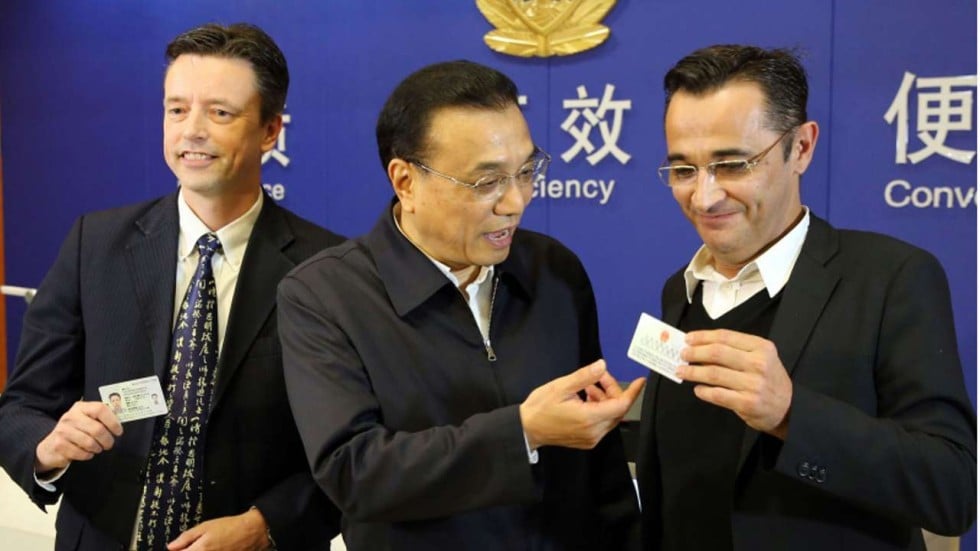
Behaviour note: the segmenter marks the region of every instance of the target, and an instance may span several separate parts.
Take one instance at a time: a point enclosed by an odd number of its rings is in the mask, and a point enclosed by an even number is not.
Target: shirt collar
[[[395,196],[379,218],[373,229],[366,235],[358,239],[370,252],[396,313],[401,317],[424,303],[441,289],[450,284],[446,276],[397,229],[391,209],[399,202]],[[533,300],[536,282],[539,277],[536,263],[530,259],[536,253],[523,245],[523,231],[518,231],[515,235],[508,258],[494,267],[494,272],[502,283],[514,291],[518,291],[529,300]]]
[[[448,266],[433,258],[423,251],[419,249],[438,268],[457,288],[460,286],[460,282],[459,278],[453,270]],[[471,284],[481,285],[490,277],[491,277],[494,271],[494,266],[480,266],[480,270],[477,276]]]
[[[715,270],[712,264],[712,255],[706,246],[702,245],[691,260],[684,273],[688,303],[692,302],[697,285],[702,281],[713,281],[717,282],[732,281],[747,282],[761,278],[770,297],[776,296],[786,284],[802,248],[810,223],[810,210],[804,206],[804,215],[794,228],[756,258],[747,264],[730,280]]]
[[[457,288],[460,286],[460,280],[454,271],[447,265],[435,259],[424,250],[411,241],[400,225],[396,211],[399,207],[396,205],[391,208],[391,215],[395,226],[401,235],[432,262]],[[480,285],[486,281],[488,277],[492,276],[494,270],[494,266],[481,266],[479,273],[476,278],[472,283]]]
[[[255,203],[242,215],[232,222],[213,232],[207,227],[191,209],[185,199],[181,190],[178,195],[179,236],[178,247],[178,258],[183,261],[195,252],[195,245],[200,236],[207,233],[215,233],[222,244],[222,254],[226,262],[236,270],[240,267],[249,237],[261,211],[265,193],[259,193]]]

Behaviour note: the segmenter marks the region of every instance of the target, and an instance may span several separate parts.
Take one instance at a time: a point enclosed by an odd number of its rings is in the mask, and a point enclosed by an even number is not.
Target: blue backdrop
[[[285,51],[292,75],[284,137],[264,167],[264,180],[280,202],[314,221],[351,236],[366,232],[392,195],[376,154],[373,130],[377,113],[390,90],[409,72],[432,62],[463,57],[491,65],[513,77],[526,99],[525,112],[536,141],[556,159],[525,217],[524,226],[554,235],[578,253],[592,277],[598,299],[604,352],[613,372],[622,380],[646,373],[624,355],[641,310],[658,316],[660,287],[668,275],[686,263],[700,242],[654,171],[664,157],[662,75],[683,54],[712,43],[741,42],[802,48],[811,83],[810,116],[823,127],[814,161],[803,182],[803,202],[837,226],[886,232],[928,249],[939,257],[950,279],[964,373],[975,405],[977,312],[976,171],[976,2],[966,0],[823,1],[621,0],[602,22],[612,30],[609,40],[598,48],[570,57],[522,59],[492,52],[482,40],[493,27],[472,2],[433,0],[355,2],[217,1],[5,1],[0,6],[0,114],[4,176],[6,284],[37,286],[72,222],[81,213],[154,197],[172,191],[176,182],[161,158],[163,47],[175,34],[204,22],[252,21],[267,30]],[[23,304],[8,300],[8,339],[11,363],[18,340]],[[963,548],[976,546],[971,533]]]

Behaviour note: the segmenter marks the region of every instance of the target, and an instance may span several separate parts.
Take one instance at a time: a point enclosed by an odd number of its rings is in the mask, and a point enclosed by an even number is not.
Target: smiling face
[[[256,193],[261,182],[261,156],[275,145],[281,126],[281,115],[263,123],[260,114],[260,97],[256,86],[254,71],[248,62],[240,59],[185,54],[176,58],[167,70],[164,87],[164,153],[166,162],[178,179],[185,193],[214,198],[229,193]]]
[[[426,171],[402,159],[394,159],[389,164],[389,176],[401,203],[401,226],[410,239],[432,257],[456,270],[472,266],[490,266],[500,263],[508,256],[513,237],[525,208],[530,200],[530,195],[511,182],[497,201],[475,201],[473,190]],[[501,109],[458,107],[440,108],[432,115],[426,139],[425,158],[420,160],[430,167],[469,184],[488,174],[514,174],[527,162],[535,151],[525,119],[516,104]]]
[[[700,169],[696,182],[671,188],[674,197],[714,258],[716,269],[730,277],[769,246],[795,222],[802,210],[798,181],[810,162],[817,135],[816,123],[808,122],[786,135],[792,143],[789,159],[784,159],[782,142],[765,155],[748,175],[733,181],[718,181]],[[672,97],[664,120],[669,159],[674,163],[703,166],[709,162],[730,159],[747,159],[762,151],[779,138],[781,132],[771,129],[767,119],[765,97],[758,85],[748,82],[733,82],[698,96],[679,90]]]

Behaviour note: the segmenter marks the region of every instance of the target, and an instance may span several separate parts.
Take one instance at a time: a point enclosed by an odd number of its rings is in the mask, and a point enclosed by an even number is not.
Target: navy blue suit
[[[128,547],[143,486],[144,468],[157,418],[129,422],[113,448],[88,461],[74,462],[57,484],[56,494],[39,487],[34,480],[35,446],[55,427],[58,418],[77,400],[100,400],[98,386],[157,374],[163,382],[171,341],[179,223],[175,193],[152,201],[82,216],[74,225],[26,314],[16,367],[0,400],[0,464],[40,507],[63,497],[57,521],[57,549],[100,549]],[[204,519],[240,514],[254,504],[262,512],[280,549],[329,549],[329,540],[339,532],[339,513],[319,490],[309,472],[285,392],[275,309],[275,286],[291,268],[321,249],[344,239],[296,216],[266,199],[251,235],[239,275],[217,371],[213,407],[206,434]]]

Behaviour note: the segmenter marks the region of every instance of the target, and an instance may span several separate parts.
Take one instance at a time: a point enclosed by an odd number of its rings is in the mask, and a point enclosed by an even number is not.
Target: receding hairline
[[[516,109],[524,122],[526,128],[528,126],[519,105],[513,102],[506,102],[499,105],[494,105],[490,106],[467,104],[458,104],[444,105],[430,110],[425,119],[423,125],[423,132],[420,151],[419,152],[421,157],[431,152],[434,122],[441,115],[454,112],[465,114],[494,113],[504,113],[512,109]],[[528,135],[530,135],[530,131],[528,127]]]

